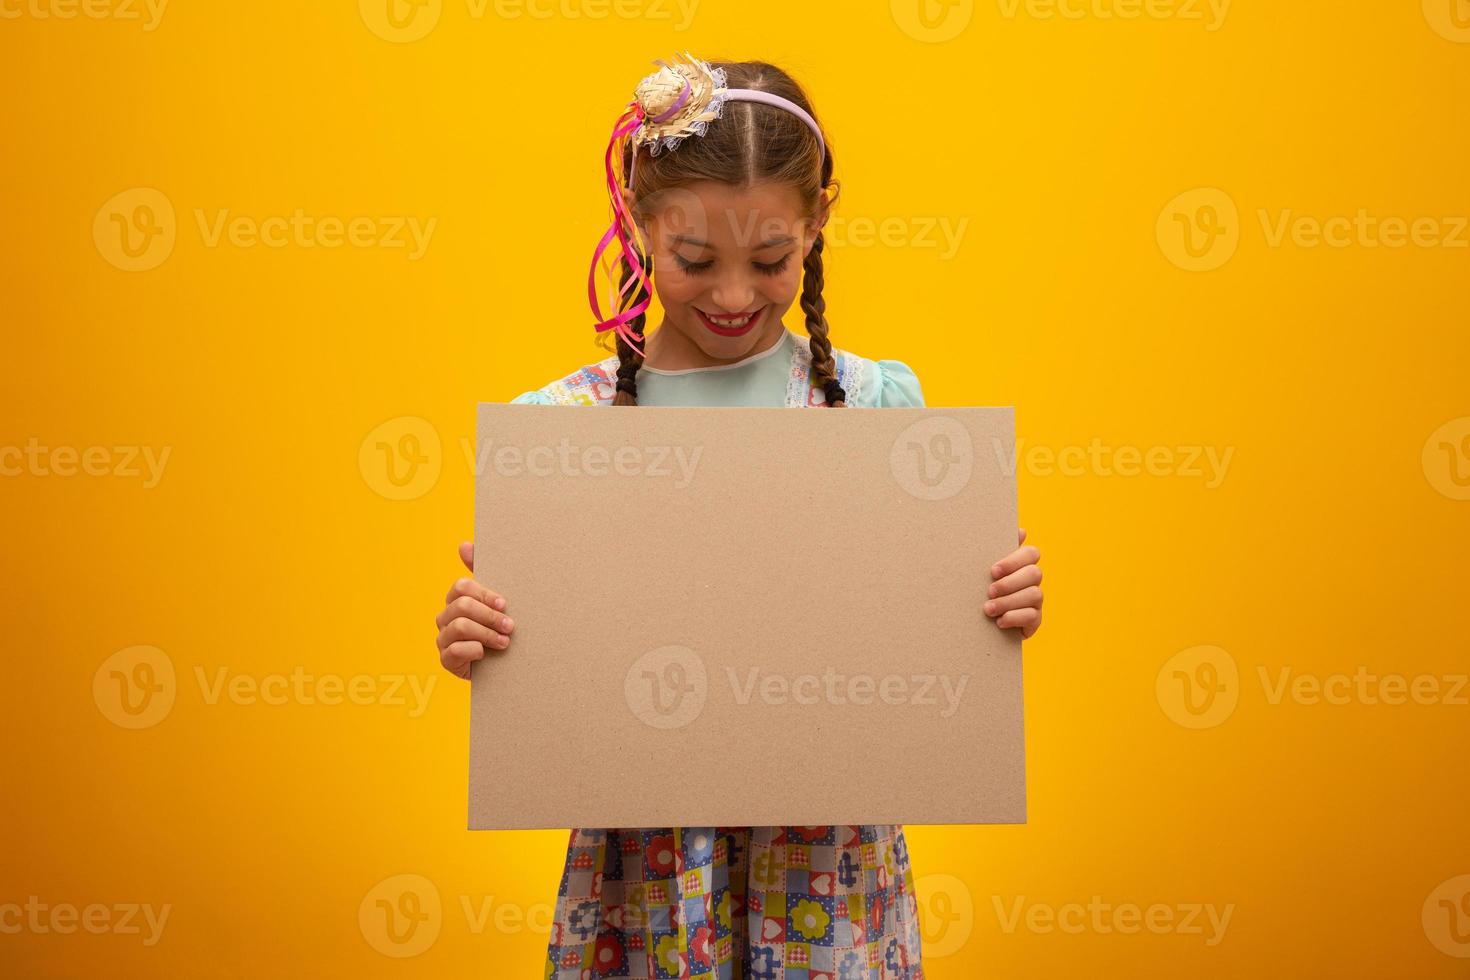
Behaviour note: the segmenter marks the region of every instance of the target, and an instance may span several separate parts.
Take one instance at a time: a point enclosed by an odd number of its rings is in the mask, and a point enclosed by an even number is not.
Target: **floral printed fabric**
[[[546,980],[599,980],[603,978],[715,978],[719,980],[922,980],[920,936],[912,872],[901,827],[890,825],[832,825],[805,827],[709,827],[573,830],[557,900],[545,971]]]

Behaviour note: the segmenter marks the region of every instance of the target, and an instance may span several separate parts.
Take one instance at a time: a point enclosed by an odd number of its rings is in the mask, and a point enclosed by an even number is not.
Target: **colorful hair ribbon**
[[[588,288],[589,301],[596,320],[595,329],[599,334],[611,328],[642,357],[641,337],[629,324],[646,310],[651,301],[651,284],[646,275],[641,248],[641,235],[629,209],[619,174],[624,143],[643,123],[645,113],[635,100],[619,119],[614,127],[605,156],[605,175],[612,211],[611,223],[595,249],[589,271]],[[606,254],[615,239],[618,245],[618,255],[612,262],[622,261],[633,275],[619,289],[613,267]],[[608,316],[598,302],[597,270],[600,265],[608,279]],[[634,286],[642,287],[644,297],[632,306],[625,305],[630,295],[637,295]]]

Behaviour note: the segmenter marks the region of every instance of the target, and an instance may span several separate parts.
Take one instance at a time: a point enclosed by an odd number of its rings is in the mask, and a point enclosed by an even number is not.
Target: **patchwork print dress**
[[[601,980],[605,978],[678,978],[718,980],[922,980],[921,941],[913,876],[902,828],[893,824],[771,827],[681,827],[572,830],[557,899],[544,974],[546,980]],[[922,406],[917,381],[901,361],[870,361],[835,349],[839,377],[852,407]],[[522,403],[608,405],[615,393],[617,357],[610,357],[515,400]],[[791,349],[785,403],[789,408],[824,405],[824,392],[810,385],[811,361],[808,338],[787,331]]]

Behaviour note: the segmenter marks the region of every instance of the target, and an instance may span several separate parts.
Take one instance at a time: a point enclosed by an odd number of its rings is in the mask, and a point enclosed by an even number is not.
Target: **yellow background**
[[[1271,243],[1280,216],[1434,218],[1445,237],[1470,205],[1470,4],[1237,1],[1220,23],[1204,3],[1155,3],[1130,20],[1105,0],[1073,0],[1071,18],[1005,2],[805,4],[702,0],[685,28],[672,2],[473,7],[451,0],[397,13],[427,33],[399,42],[371,2],[170,3],[153,30],[120,16],[59,18],[55,0],[3,0],[0,311],[5,357],[2,446],[170,448],[163,478],[41,474],[34,465],[0,479],[4,553],[0,902],[171,906],[155,946],[132,934],[0,934],[0,973],[16,976],[537,976],[547,936],[515,921],[554,901],[566,834],[465,832],[467,689],[438,668],[431,624],[471,530],[471,475],[461,453],[478,400],[504,400],[605,355],[592,343],[585,264],[607,214],[599,167],[608,130],[652,60],[686,48],[705,58],[760,57],[786,66],[808,86],[830,137],[852,236],[828,249],[828,309],[837,346],[911,364],[931,406],[1015,404],[1023,448],[1020,508],[1046,569],[1047,625],[1026,648],[1029,823],[1022,827],[908,828],[934,977],[1464,977],[1470,924],[1465,824],[1470,706],[1272,701],[1260,677],[1370,673],[1445,678],[1466,672],[1467,450],[1470,248]],[[406,215],[437,222],[428,249],[209,246],[195,213],[263,218],[300,210],[317,218]],[[228,674],[436,678],[425,714],[394,705],[208,702],[195,677]],[[1223,942],[1195,933],[1003,928],[1014,902],[1058,909],[1100,902],[1233,907]],[[160,650],[176,672],[175,701],[158,723],[133,731],[114,723],[93,683],[107,658],[140,645]],[[437,937],[416,957],[384,956],[372,943],[374,889],[398,875],[422,875],[441,899]],[[151,269],[124,272],[107,243],[108,201],[135,188],[155,188],[173,209],[174,250]],[[1207,645],[1238,668],[1225,719],[1190,728],[1165,666]],[[1124,476],[1099,463],[1063,475],[1025,450],[1169,446],[1170,474]],[[399,501],[369,434],[423,434],[423,485]],[[1218,267],[1194,272],[1169,228],[1206,228],[1220,195]],[[1222,481],[1189,474],[1181,446],[1233,453]],[[965,229],[953,255],[925,241],[923,223]],[[589,549],[614,579],[636,573]],[[854,233],[890,221],[886,244]]]

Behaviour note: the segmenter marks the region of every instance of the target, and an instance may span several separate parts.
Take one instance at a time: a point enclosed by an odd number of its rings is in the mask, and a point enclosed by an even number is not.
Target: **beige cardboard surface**
[[[1017,547],[1011,408],[789,410],[782,408],[608,408],[483,404],[479,406],[475,537],[476,579],[505,595],[516,626],[510,650],[492,651],[473,669],[468,823],[471,829],[862,824],[1023,823],[1025,819],[1021,646],[1017,631],[1001,631],[982,611],[991,563]]]

